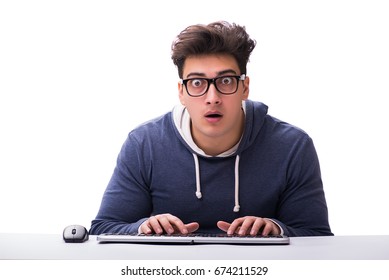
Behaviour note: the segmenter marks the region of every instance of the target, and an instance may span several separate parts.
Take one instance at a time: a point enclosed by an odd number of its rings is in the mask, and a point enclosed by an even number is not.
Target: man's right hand
[[[170,214],[161,214],[152,216],[144,222],[141,225],[139,229],[140,233],[149,234],[162,234],[164,233],[169,234],[173,234],[177,233],[186,234],[196,231],[199,227],[199,224],[196,222],[185,224],[177,217]]]

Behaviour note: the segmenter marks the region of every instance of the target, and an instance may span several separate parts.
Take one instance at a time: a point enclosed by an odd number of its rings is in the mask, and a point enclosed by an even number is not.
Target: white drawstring
[[[199,200],[200,199],[202,198],[200,182],[200,176],[199,165],[198,158],[196,154],[193,154],[195,164],[195,168],[196,184],[196,196]]]
[[[240,208],[239,201],[239,166],[240,156],[238,155],[236,156],[235,165],[235,205],[233,209],[234,212],[239,212]],[[200,176],[199,163],[197,155],[193,153],[193,155],[195,166],[196,187],[196,198],[201,199],[202,197],[200,180]]]
[[[239,164],[240,156],[238,155],[236,156],[235,167],[235,205],[233,211],[235,212],[239,212],[240,208],[239,201]]]

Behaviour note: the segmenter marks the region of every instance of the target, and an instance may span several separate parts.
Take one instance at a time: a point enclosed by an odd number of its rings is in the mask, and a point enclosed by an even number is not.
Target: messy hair
[[[200,24],[189,26],[180,33],[172,44],[172,54],[171,58],[178,69],[178,74],[180,78],[183,78],[183,69],[185,61],[189,56],[209,54],[230,54],[236,59],[238,66],[242,74],[246,74],[246,70],[250,55],[256,45],[256,41],[250,38],[245,29],[245,27],[232,23],[232,24],[225,21],[220,21],[205,25]]]

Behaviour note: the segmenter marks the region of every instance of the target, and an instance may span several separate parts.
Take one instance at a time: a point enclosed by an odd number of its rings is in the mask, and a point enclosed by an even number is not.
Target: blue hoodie
[[[139,126],[130,132],[119,154],[115,170],[104,194],[99,211],[91,226],[90,234],[136,232],[142,222],[152,215],[167,213],[177,216],[185,223],[198,222],[200,226],[199,232],[220,232],[216,225],[218,221],[232,222],[236,218],[247,216],[265,217],[271,219],[280,226],[284,234],[290,236],[333,235],[328,222],[328,212],[322,183],[318,158],[311,138],[301,129],[279,120],[267,114],[267,106],[259,102],[248,100],[243,102],[245,114],[245,129],[239,144],[219,156],[208,156],[197,147],[189,135],[190,118],[185,108],[178,106],[173,111]]]

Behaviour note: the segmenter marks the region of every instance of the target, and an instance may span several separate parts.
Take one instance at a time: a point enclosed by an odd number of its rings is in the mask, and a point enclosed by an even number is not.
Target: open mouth
[[[213,113],[215,114],[209,114],[205,116],[208,118],[218,118],[222,117],[222,115],[217,113]]]
[[[223,116],[221,113],[217,112],[210,112],[206,114],[205,117],[208,121],[213,122],[219,121]]]

